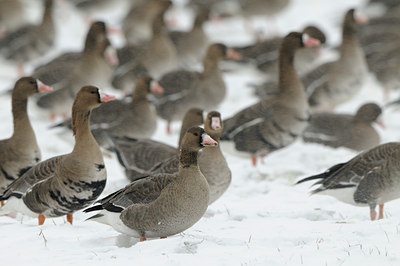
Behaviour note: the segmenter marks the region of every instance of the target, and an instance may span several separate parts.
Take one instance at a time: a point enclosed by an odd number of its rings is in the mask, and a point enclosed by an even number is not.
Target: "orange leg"
[[[67,217],[67,221],[72,225],[73,221],[73,215],[71,214],[67,214],[66,217]]]
[[[170,122],[168,122],[167,125],[166,131],[168,135],[171,135],[171,129]]]
[[[252,155],[251,159],[252,161],[252,165],[255,166],[256,166],[257,160],[257,156],[256,155]]]
[[[50,116],[50,121],[53,122],[54,122],[56,118],[56,114],[55,113],[51,113]]]
[[[375,213],[377,212],[373,209],[370,210],[370,215],[371,221],[375,220],[376,218],[377,213]]]
[[[4,207],[4,202],[2,200],[0,203],[1,208],[3,205]]]
[[[38,217],[38,225],[43,225],[45,221],[45,219],[44,215],[40,214]]]
[[[140,237],[140,242],[146,241],[146,238],[144,237]]]
[[[379,214],[378,219],[383,219],[384,218],[383,213],[384,204],[379,204]]]

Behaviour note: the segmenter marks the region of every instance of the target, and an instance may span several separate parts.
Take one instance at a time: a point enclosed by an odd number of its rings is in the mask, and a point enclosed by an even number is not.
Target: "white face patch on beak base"
[[[37,82],[37,87],[39,92],[48,92],[53,91],[53,88],[50,86],[46,85],[38,79],[36,80]]]
[[[310,37],[308,34],[304,33],[303,35],[302,33],[302,41],[304,45],[304,46],[309,47],[316,46],[320,44],[320,41],[317,39]]]
[[[211,125],[212,129],[216,130],[221,128],[220,118],[218,117],[212,117],[211,120]]]

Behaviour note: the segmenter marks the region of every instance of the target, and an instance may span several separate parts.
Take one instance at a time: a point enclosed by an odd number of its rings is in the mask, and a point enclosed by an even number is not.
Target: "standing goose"
[[[377,215],[375,208],[379,204],[379,214],[378,219],[382,219],[384,203],[396,199],[400,197],[400,168],[398,163],[400,156],[400,143],[393,142],[383,144],[375,147],[356,156],[347,162],[338,164],[331,167],[324,173],[302,179],[297,184],[312,180],[320,180],[312,185],[321,185],[310,193],[313,194],[320,194],[332,196],[343,202],[357,206],[370,206],[370,216],[371,220],[375,220]]]
[[[31,125],[27,111],[28,98],[38,92],[51,91],[51,88],[43,84],[39,81],[31,77],[23,77],[16,82],[12,93],[12,110],[14,129],[13,135],[8,139],[0,140],[0,193],[3,193],[7,186],[13,181],[23,174],[30,168],[41,160],[41,156],[34,132]]]
[[[119,232],[138,238],[143,242],[148,237],[165,237],[177,234],[187,229],[197,222],[204,214],[207,208],[209,200],[209,188],[206,180],[199,169],[197,159],[198,151],[205,146],[215,146],[219,144],[206,134],[202,128],[196,127],[192,127],[187,132],[183,140],[180,152],[179,171],[174,174],[165,174],[151,175],[137,180],[125,187],[111,194],[98,202],[99,204],[85,210],[85,212],[100,210],[100,212],[88,219],[110,225]]]
[[[169,35],[172,41],[175,45],[178,53],[178,61],[181,66],[189,66],[198,63],[204,56],[206,52],[207,48],[209,44],[209,39],[206,33],[203,28],[203,24],[208,20],[210,15],[209,9],[205,8],[201,8],[196,15],[192,29],[188,32],[176,31],[169,32]]]
[[[318,45],[319,41],[301,33],[293,32],[287,35],[283,40],[280,47],[279,56],[279,74],[278,93],[268,98],[264,98],[259,102],[242,110],[232,117],[224,121],[224,129],[221,140],[232,140],[235,144],[235,148],[240,151],[251,153],[253,165],[256,165],[256,156],[264,156],[272,152],[287,146],[296,140],[298,136],[302,134],[308,123],[309,117],[309,108],[304,88],[298,76],[294,67],[294,57],[296,50],[304,46],[309,46]]]
[[[130,181],[133,181],[150,173],[150,169],[158,163],[179,154],[179,148],[184,135],[188,129],[194,126],[199,126],[203,124],[203,119],[202,110],[198,108],[192,108],[186,113],[181,126],[178,148],[171,146],[167,144],[146,138],[136,139],[125,137],[111,137],[113,150],[116,152],[119,162],[125,169],[125,174]]]
[[[337,61],[325,64],[317,68],[305,76],[302,80],[309,96],[309,100],[310,106],[313,112],[327,110],[331,110],[337,105],[349,100],[359,92],[368,73],[368,70],[364,54],[357,37],[356,32],[357,23],[366,23],[366,18],[359,15],[354,9],[350,9],[345,16],[342,29],[342,43],[340,47],[340,57]]]
[[[145,0],[140,2],[137,4],[132,6],[122,22],[122,29],[128,44],[133,45],[140,45],[147,42],[151,40],[152,34],[152,23],[155,17],[160,15],[165,8],[166,5],[170,6],[170,2],[163,0]]]
[[[165,23],[164,22],[163,15],[172,3],[169,1],[160,1],[163,5],[162,11],[153,19],[152,26],[153,33],[150,42],[140,45],[128,45],[118,50],[119,65],[114,72],[113,83],[114,87],[124,90],[134,82],[138,76],[147,73],[157,79],[166,72],[177,67],[177,52],[175,47],[168,35]]]
[[[134,138],[142,138],[151,137],[157,129],[157,114],[147,98],[149,93],[156,94],[163,94],[163,88],[154,80],[150,77],[145,75],[138,79],[130,102],[126,103],[113,101],[100,107],[93,112],[93,118],[90,126],[94,136],[101,146],[105,147],[109,147],[109,141],[108,136],[113,135],[111,136]]]
[[[82,52],[68,52],[61,55],[55,58],[49,62],[36,68],[32,75],[47,84],[53,85],[69,77],[74,70],[76,66],[80,61],[83,56],[90,51],[94,50],[97,45],[102,42],[107,38],[107,31],[105,23],[101,21],[95,21],[91,26],[86,36],[84,47]]]
[[[105,51],[110,45],[109,39],[105,37],[98,42],[92,42],[94,47],[90,45],[83,53],[79,61],[76,65],[73,71],[64,81],[57,84],[56,90],[51,93],[39,98],[37,102],[38,107],[50,111],[51,120],[54,120],[56,116],[61,116],[66,117],[71,107],[74,100],[74,97],[78,89],[88,84],[92,84],[99,87],[108,87],[113,71],[109,63],[105,58]]]
[[[54,157],[46,160],[35,165],[23,175],[11,183],[0,198],[0,200],[8,200],[2,210],[7,213],[16,212],[20,213],[33,217],[38,217],[40,225],[44,224],[45,218],[67,215],[67,220],[72,224],[72,213],[89,205],[100,195],[104,188],[106,183],[106,171],[101,151],[89,129],[89,123],[91,110],[102,103],[113,99],[114,97],[107,95],[100,95],[98,87],[84,86],[76,95],[72,110],[72,123],[73,133],[75,137],[75,145],[71,153]]]
[[[0,40],[0,53],[7,59],[12,60],[20,64],[24,63],[27,61],[38,58],[46,53],[49,48],[53,46],[55,38],[55,26],[53,22],[52,14],[53,0],[44,0],[44,12],[41,24],[37,25],[28,25],[18,29],[14,32],[10,32]]]
[[[222,102],[225,97],[226,91],[226,86],[222,76],[222,72],[219,68],[218,64],[220,60],[227,59],[233,59],[237,60],[240,56],[236,51],[228,48],[223,44],[217,43],[210,45],[203,60],[203,69],[202,73],[184,70],[173,71],[166,74],[160,79],[160,85],[165,89],[163,95],[155,102],[158,115],[168,121],[167,132],[170,132],[170,124],[172,121],[181,120],[186,111],[193,107],[198,107],[207,110],[214,109]]]
[[[361,106],[357,111],[355,115],[349,115],[329,113],[317,113],[312,115],[308,126],[303,133],[303,140],[306,142],[310,142],[319,143],[336,148],[339,147],[346,147],[358,151],[366,150],[378,145],[380,141],[379,135],[371,124],[375,122],[381,125],[380,121],[376,121],[382,112],[381,108],[377,105],[373,103],[368,103]]]
[[[144,138],[154,135],[157,125],[157,116],[150,103],[147,97],[149,93],[153,93],[157,94],[162,93],[162,87],[149,76],[142,76],[136,83],[132,96],[132,100],[128,101],[124,99],[108,102],[93,110],[90,122],[90,128],[98,144],[104,148],[110,148],[110,137]],[[71,129],[71,119],[68,119],[52,127],[65,127]]]
[[[219,145],[214,147],[208,147],[202,150],[198,158],[199,166],[201,171],[206,178],[210,188],[210,196],[209,205],[215,201],[222,196],[222,195],[228,188],[231,182],[231,172]],[[208,112],[204,125],[204,129],[215,141],[219,142],[223,129],[223,125],[220,113],[216,111]]]

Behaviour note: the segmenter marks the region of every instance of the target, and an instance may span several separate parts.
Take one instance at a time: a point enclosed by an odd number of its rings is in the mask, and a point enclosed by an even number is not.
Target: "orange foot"
[[[43,225],[45,221],[45,219],[44,215],[40,214],[38,217],[38,225]]]
[[[67,214],[66,217],[67,217],[67,221],[72,225],[73,221],[73,215],[71,214]]]
[[[256,155],[252,155],[251,159],[252,161],[252,165],[255,166],[256,166],[257,160],[257,159]]]
[[[4,202],[2,201],[0,201],[0,205],[1,207],[4,206]]]
[[[169,121],[167,124],[167,128],[166,129],[167,135],[171,135],[171,127]]]
[[[146,238],[144,237],[140,237],[140,242],[146,241]]]
[[[377,214],[375,210],[371,209],[370,211],[370,215],[371,221],[372,221],[376,219],[376,217]]]
[[[384,204],[379,204],[379,214],[378,219],[383,219],[384,218],[383,213]]]

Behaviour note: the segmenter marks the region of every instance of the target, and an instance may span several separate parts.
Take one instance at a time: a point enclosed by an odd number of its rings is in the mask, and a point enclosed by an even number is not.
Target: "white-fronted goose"
[[[28,25],[18,29],[14,32],[10,32],[0,40],[0,52],[3,57],[21,64],[27,61],[35,59],[45,54],[53,45],[55,38],[55,27],[53,21],[52,14],[53,0],[44,0],[44,12],[41,24],[37,25]]]
[[[170,38],[175,45],[178,53],[178,61],[181,66],[188,66],[192,64],[198,63],[204,56],[206,52],[207,48],[209,44],[209,39],[203,28],[203,24],[209,19],[209,10],[205,8],[201,8],[198,12],[195,18],[193,26],[191,30],[187,32],[177,31],[173,31],[169,33]]]
[[[96,43],[94,49],[89,49],[85,50],[73,71],[64,81],[55,86],[56,90],[38,99],[37,103],[38,107],[47,110],[51,113],[51,119],[54,120],[55,116],[62,116],[65,118],[68,114],[74,100],[74,96],[79,88],[88,84],[92,84],[99,87],[105,87],[110,86],[109,83],[111,79],[113,71],[112,67],[105,58],[105,51],[110,45],[108,38],[105,38],[101,41]]]
[[[91,117],[90,126],[92,132],[98,144],[105,148],[110,148],[110,136],[116,137],[139,138],[151,137],[157,128],[157,114],[147,98],[149,93],[153,93],[157,94],[162,93],[162,89],[157,82],[148,76],[142,76],[137,82],[133,92],[132,99],[129,101],[124,99],[108,102],[93,110]],[[52,127],[66,127],[71,129],[71,119],[68,119]]]
[[[5,212],[15,212],[30,216],[39,219],[39,225],[44,223],[45,218],[50,217],[56,217],[67,215],[67,220],[72,224],[72,213],[87,206],[97,199],[105,187],[106,181],[106,171],[101,151],[89,129],[89,123],[91,110],[104,102],[114,98],[105,94],[101,96],[98,87],[88,86],[84,86],[76,95],[72,110],[73,133],[75,137],[75,145],[71,153],[54,157],[39,163],[34,166],[18,179],[11,183],[0,198],[0,200],[7,200],[2,210]]]
[[[206,179],[210,188],[210,199],[209,204],[213,203],[216,200],[227,190],[231,182],[231,172],[225,159],[219,147],[206,147],[199,153],[198,160],[199,167]],[[219,112],[213,111],[208,113],[204,125],[205,130],[214,140],[219,141],[223,129],[223,125],[220,114]],[[152,167],[149,172],[153,174],[164,173],[175,173],[178,171],[179,163],[179,158],[175,153],[175,155],[165,160],[160,162]]]
[[[200,169],[203,174],[207,180],[210,188],[210,196],[209,205],[215,201],[222,196],[222,195],[228,188],[231,182],[231,171],[221,150],[220,145],[215,147],[207,147],[201,151],[198,157],[198,161]],[[223,125],[220,113],[215,111],[213,111],[208,113],[204,125],[204,129],[215,141],[219,142],[223,129]]]
[[[151,175],[135,181],[124,188],[115,192],[98,202],[99,204],[85,210],[85,212],[100,210],[100,212],[88,219],[110,225],[119,232],[138,238],[143,242],[148,237],[167,237],[181,232],[189,228],[199,220],[203,215],[207,208],[209,200],[209,188],[206,180],[199,169],[197,159],[198,151],[205,146],[214,146],[219,145],[211,137],[206,134],[202,128],[194,127],[188,130],[184,138],[180,152],[179,172],[172,174],[167,174]]]
[[[379,122],[378,119],[382,111],[380,107],[373,103],[368,103],[361,106],[357,111],[355,115],[350,115],[330,113],[317,113],[312,115],[308,126],[303,133],[303,140],[306,142],[310,142],[319,143],[336,148],[339,147],[346,147],[358,151],[366,150],[376,146],[380,143],[380,139],[379,135],[371,124],[374,122]]]
[[[278,68],[279,46],[283,38],[280,37],[258,42],[256,44],[243,47],[233,48],[240,53],[245,62],[249,60],[255,63],[259,69],[267,74],[269,78],[268,87],[276,88],[277,86]],[[322,48],[318,46],[312,47],[305,47],[297,51],[295,55],[295,68],[299,76],[302,76],[316,67],[316,62],[319,56],[319,50]],[[322,45],[326,42],[326,38],[323,32],[317,27],[311,25],[304,28],[302,32],[309,35],[311,37],[319,40]],[[261,90],[265,85],[257,86]]]
[[[302,133],[308,124],[309,116],[309,108],[304,88],[298,76],[294,67],[294,57],[296,50],[304,46],[318,45],[319,41],[301,33],[293,32],[287,35],[283,40],[280,47],[279,56],[279,77],[278,92],[271,97],[262,99],[261,101],[240,111],[231,118],[224,121],[224,129],[221,140],[229,140],[234,141],[236,150],[251,153],[254,166],[256,162],[256,156],[264,156],[274,151],[284,147],[295,141]]]
[[[188,129],[195,126],[199,126],[203,124],[203,119],[202,110],[198,108],[192,108],[186,113],[182,122],[178,144],[178,148],[150,139],[135,139],[124,137],[112,137],[112,146],[117,155],[119,162],[125,169],[125,174],[130,181],[133,181],[150,173],[150,169],[160,162],[179,154],[179,148],[184,135]]]
[[[147,98],[149,93],[156,94],[163,94],[163,88],[154,80],[148,76],[143,76],[138,79],[130,102],[125,103],[121,101],[114,101],[104,105],[93,112],[93,118],[90,126],[93,134],[100,145],[104,147],[109,147],[109,143],[108,136],[112,135],[115,136],[133,138],[147,138],[152,136],[156,130],[157,126],[157,115],[153,106],[152,106]]]
[[[337,61],[325,64],[317,68],[305,76],[302,80],[309,96],[309,100],[310,106],[313,111],[318,111],[331,110],[337,105],[349,100],[359,92],[368,73],[368,70],[364,54],[357,38],[356,31],[357,23],[366,23],[366,19],[358,14],[354,9],[350,9],[345,16],[342,29],[342,43],[339,49],[340,53],[340,57]]]
[[[164,89],[164,93],[155,103],[158,115],[169,123],[167,131],[169,132],[169,125],[171,121],[181,120],[186,111],[193,107],[198,107],[207,110],[215,109],[222,102],[225,97],[226,91],[226,86],[222,76],[222,72],[219,68],[218,64],[221,59],[238,59],[239,55],[233,50],[228,48],[223,44],[217,43],[209,46],[206,54],[203,60],[203,73],[191,71],[181,70],[170,72],[161,77],[160,84]]]
[[[34,71],[32,75],[47,84],[55,84],[69,77],[79,63],[82,57],[86,54],[95,49],[98,44],[102,42],[107,36],[107,31],[105,23],[101,21],[95,21],[91,26],[86,36],[84,47],[82,52],[68,52],[61,55],[55,58],[49,62],[38,67]]]
[[[171,6],[171,2],[163,0],[146,0],[133,5],[125,17],[122,23],[122,27],[127,43],[133,45],[139,45],[147,42],[151,40],[152,34],[152,24],[155,17],[160,15],[161,13],[163,18],[163,11]]]
[[[152,32],[153,32],[151,40],[147,43],[135,46],[129,45],[118,50],[119,65],[116,69],[114,74],[113,83],[114,87],[124,90],[128,87],[135,81],[137,77],[144,73],[147,73],[153,77],[158,79],[164,73],[177,68],[177,52],[175,47],[168,35],[165,23],[164,22],[163,15],[171,4],[171,1],[161,1],[164,8],[160,14],[153,19],[152,26]]]
[[[302,179],[296,184],[312,180],[319,180],[313,185],[321,185],[310,193],[313,194],[322,194],[332,196],[343,202],[357,206],[370,206],[370,216],[371,220],[376,220],[376,214],[375,207],[379,204],[379,214],[378,219],[383,219],[383,207],[386,202],[396,199],[400,197],[400,182],[399,177],[400,169],[398,163],[400,156],[400,143],[393,142],[380,145],[362,153],[347,162],[338,164],[331,167],[324,173]]]
[[[12,107],[13,123],[14,127],[13,134],[10,138],[6,139],[0,141],[0,170],[0,193],[3,193],[6,187],[13,181],[23,174],[30,168],[41,160],[41,154],[36,139],[35,134],[32,128],[27,111],[28,98],[38,92],[47,91],[51,91],[51,88],[43,84],[39,81],[31,77],[23,77],[16,82],[12,93]]]

